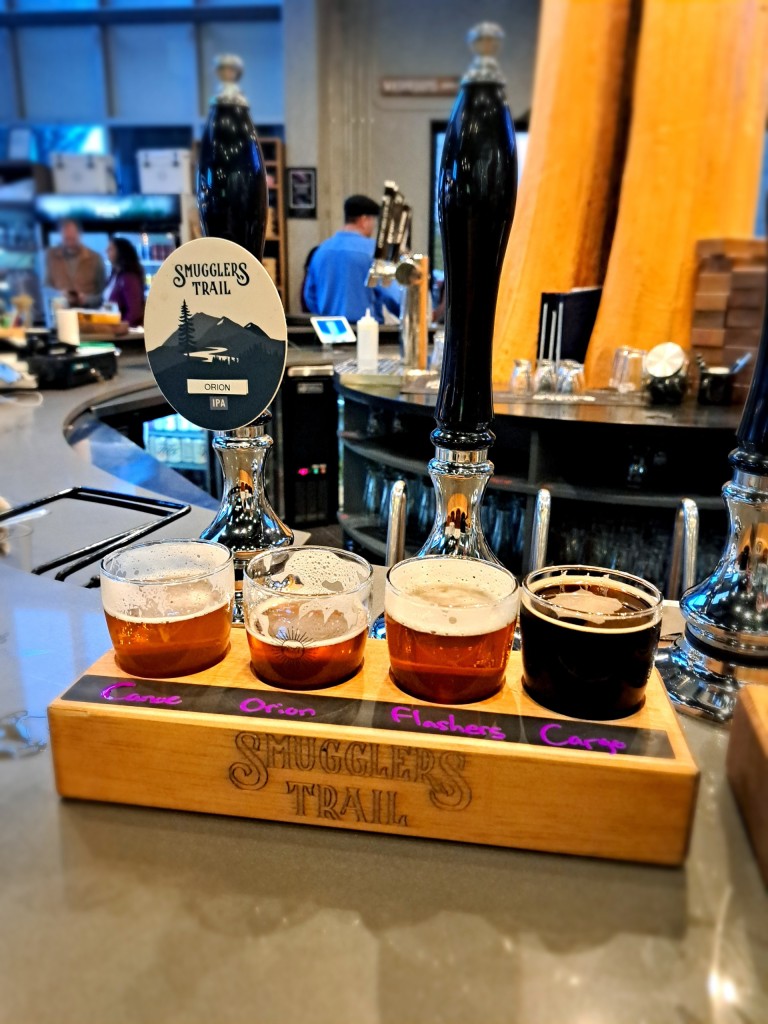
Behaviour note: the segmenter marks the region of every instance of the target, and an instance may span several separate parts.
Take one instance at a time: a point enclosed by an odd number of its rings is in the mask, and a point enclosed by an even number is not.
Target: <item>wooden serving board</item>
[[[516,847],[546,851],[675,865],[685,859],[699,774],[657,673],[648,686],[646,707],[620,722],[597,723],[568,719],[539,707],[522,690],[520,655],[512,653],[505,690],[484,702],[462,707],[432,706],[402,693],[390,680],[386,642],[368,640],[364,665],[355,677],[335,688],[304,692],[280,691],[260,682],[250,670],[245,630],[233,630],[229,656],[212,669],[176,680],[140,680],[120,671],[110,650],[48,708],[57,787],[62,796]]]
[[[726,766],[727,775],[743,817],[763,879],[768,887],[768,686],[752,685],[742,689],[734,714],[728,748]]]

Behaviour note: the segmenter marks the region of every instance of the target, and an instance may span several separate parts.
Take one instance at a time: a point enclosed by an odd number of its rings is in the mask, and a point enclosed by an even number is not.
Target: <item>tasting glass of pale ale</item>
[[[222,659],[228,650],[235,583],[232,553],[223,544],[201,540],[164,540],[124,548],[106,556],[101,563],[101,593],[105,616],[119,666],[126,672],[145,677],[174,677],[201,671]]]
[[[516,578],[500,565],[478,560],[435,555],[405,560],[392,567],[387,574],[385,597],[386,632],[392,676],[402,690],[423,700],[444,704],[463,704],[482,700],[502,690],[518,610],[519,594]]]
[[[621,718],[638,711],[644,705],[646,686],[652,669],[661,629],[662,595],[654,585],[636,576],[615,570],[579,565],[546,567],[528,574],[523,581],[520,616],[524,688],[539,705],[571,717],[602,720]]]
[[[246,567],[243,583],[244,614],[252,668],[260,679],[275,686],[293,690],[318,689],[339,683],[353,675],[363,662],[370,610],[372,568],[366,560],[351,552],[315,546],[268,550],[254,557]]]

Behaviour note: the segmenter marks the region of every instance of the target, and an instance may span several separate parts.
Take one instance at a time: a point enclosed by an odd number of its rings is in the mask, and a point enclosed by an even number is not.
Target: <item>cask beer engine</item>
[[[417,376],[426,369],[427,343],[427,302],[429,263],[427,255],[406,252],[406,246],[412,213],[395,181],[385,181],[374,254],[366,282],[368,287],[379,285],[388,287],[397,281],[403,288],[401,307],[400,340],[401,360],[405,377]]]
[[[269,213],[266,174],[263,157],[245,98],[237,86],[243,70],[242,62],[237,56],[228,55],[217,58],[216,69],[220,82],[219,92],[212,100],[208,121],[202,139],[198,173],[197,194],[201,226],[204,235],[224,238],[237,243],[261,260],[263,256],[267,221]],[[235,557],[236,593],[233,621],[243,623],[242,580],[244,567],[253,556],[266,548],[291,545],[294,535],[273,510],[266,493],[265,468],[273,443],[265,428],[272,415],[266,410],[250,424],[231,431],[217,431],[212,444],[221,463],[224,480],[222,504],[213,522],[201,535],[202,539],[217,541],[229,547]]]
[[[672,699],[681,711],[722,723],[731,720],[741,686],[746,683],[768,683],[768,312],[767,308],[754,374],[737,435],[737,447],[728,457],[734,473],[722,489],[729,516],[729,533],[720,562],[709,576],[684,594],[679,604],[685,621],[685,632],[672,647],[661,651],[656,662]]]
[[[496,57],[504,32],[494,23],[481,23],[470,31],[467,41],[476,55],[462,82],[446,133],[438,185],[438,207],[443,247],[446,291],[445,346],[436,413],[437,428],[430,434],[437,451],[428,466],[437,496],[436,520],[419,555],[451,555],[498,561],[485,540],[480,519],[481,498],[494,469],[487,452],[495,437],[490,428],[493,412],[491,365],[495,310],[500,273],[514,213],[517,190],[517,159],[513,123],[504,96],[504,82]]]

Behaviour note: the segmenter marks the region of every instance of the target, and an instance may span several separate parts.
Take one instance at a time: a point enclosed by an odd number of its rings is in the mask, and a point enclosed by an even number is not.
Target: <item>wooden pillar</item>
[[[623,152],[622,120],[626,105],[627,75],[631,68],[633,0],[543,0],[538,40],[530,133],[520,192],[499,288],[494,343],[494,383],[500,387],[507,383],[513,359],[535,357],[541,293],[601,284],[605,264],[606,234],[610,236]]]
[[[623,345],[647,349],[668,340],[689,347],[695,268],[695,243],[699,238],[750,237],[754,230],[764,139],[768,93],[768,0],[644,0],[632,110],[632,122],[617,219],[600,309],[587,355],[587,379],[590,386],[604,386],[608,381],[615,347]]]

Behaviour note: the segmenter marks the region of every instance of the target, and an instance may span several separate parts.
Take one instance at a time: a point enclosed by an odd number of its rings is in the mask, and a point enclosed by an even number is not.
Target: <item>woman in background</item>
[[[104,293],[106,301],[115,303],[118,307],[123,321],[134,327],[143,325],[144,311],[144,273],[135,248],[127,239],[115,236],[110,239],[107,249],[107,257],[113,270]]]

